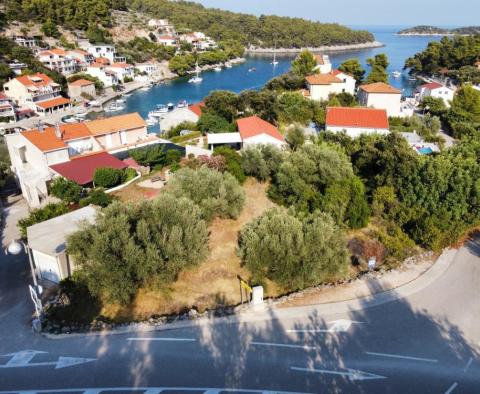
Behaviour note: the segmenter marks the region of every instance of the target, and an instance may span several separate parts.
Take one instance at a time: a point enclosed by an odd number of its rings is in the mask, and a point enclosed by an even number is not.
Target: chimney
[[[38,129],[40,133],[43,133],[45,129],[44,126],[43,122],[39,121],[38,125]]]
[[[62,138],[62,134],[58,121],[55,125],[55,134],[57,138],[61,139]]]

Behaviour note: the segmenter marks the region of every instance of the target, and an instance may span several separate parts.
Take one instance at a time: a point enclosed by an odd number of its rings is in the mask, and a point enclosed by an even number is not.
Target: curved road
[[[256,318],[239,321],[222,321],[152,332],[139,332],[111,335],[70,336],[60,339],[50,339],[31,333],[27,325],[30,306],[25,289],[20,284],[28,281],[23,261],[1,257],[0,266],[0,392],[17,393],[200,393],[274,393],[287,392],[310,393],[480,393],[480,239],[467,244],[456,253],[450,265],[425,287],[420,286],[404,298],[382,303],[367,301],[349,309],[344,304],[305,308],[259,311]],[[18,271],[16,284],[11,282],[12,271]]]

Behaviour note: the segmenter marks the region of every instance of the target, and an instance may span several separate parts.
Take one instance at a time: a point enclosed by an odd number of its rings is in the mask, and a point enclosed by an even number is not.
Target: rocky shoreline
[[[333,46],[309,47],[299,48],[258,48],[252,47],[246,49],[246,53],[250,55],[259,54],[293,54],[298,53],[304,50],[308,50],[312,52],[339,52],[356,50],[378,48],[386,46],[382,43],[377,41],[358,44],[343,45]]]

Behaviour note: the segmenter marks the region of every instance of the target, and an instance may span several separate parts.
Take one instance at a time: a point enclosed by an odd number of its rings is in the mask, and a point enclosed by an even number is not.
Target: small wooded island
[[[433,36],[456,35],[471,35],[480,34],[480,26],[472,26],[449,29],[437,27],[435,26],[422,25],[402,30],[397,33],[398,35],[415,36]]]

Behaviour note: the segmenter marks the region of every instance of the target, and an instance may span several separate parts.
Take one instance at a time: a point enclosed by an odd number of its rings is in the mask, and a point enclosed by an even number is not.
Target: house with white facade
[[[405,115],[402,110],[401,100],[402,92],[388,84],[381,82],[362,85],[359,87],[358,96],[359,101],[362,106],[380,109],[386,109],[388,116],[401,116]]]
[[[41,73],[37,73],[32,75],[23,75],[12,79],[4,84],[4,93],[9,97],[20,107],[32,110],[39,115],[42,116],[72,107],[71,106],[70,100],[61,96],[61,87],[45,74]]]
[[[256,116],[250,116],[252,117],[242,118],[237,120],[237,124],[238,132],[228,133],[223,133],[207,134],[207,141],[209,149],[213,151],[216,147],[223,146],[229,146],[235,149],[239,149],[261,145],[273,145],[282,149],[286,144],[284,137],[275,126]]]
[[[157,43],[164,46],[176,46],[177,42],[177,40],[174,36],[170,35],[161,35],[157,37]]]
[[[135,76],[134,70],[134,66],[127,63],[112,63],[112,64],[105,66],[105,70],[115,74],[118,80],[124,83],[126,78],[133,80]]]
[[[91,54],[96,58],[103,57],[108,59],[112,64],[117,62],[122,63],[126,61],[125,57],[122,56],[118,56],[115,48],[113,45],[105,44],[92,44],[87,41],[83,41],[79,43],[81,49],[85,50]]]
[[[77,72],[79,68],[77,59],[64,50],[59,48],[55,48],[53,49],[45,50],[40,52],[36,54],[37,59],[47,68],[53,71],[56,71],[66,76],[71,74]]]
[[[332,70],[332,65],[331,63],[328,55],[318,54],[314,55],[317,64],[313,71],[315,71],[321,74],[327,74],[331,72]]]
[[[353,77],[338,70],[333,70],[327,73],[319,73],[306,77],[306,83],[309,94],[305,96],[313,100],[328,100],[330,94],[348,93],[352,95],[355,93],[355,86],[356,82]]]
[[[12,120],[16,120],[16,116],[15,107],[12,101],[12,99],[7,96],[2,92],[0,92],[0,119],[5,120],[3,119],[7,119],[8,121]]]
[[[446,86],[436,82],[430,82],[432,83],[423,84],[417,88],[418,95],[417,96],[417,101],[421,102],[425,97],[430,97],[439,98],[443,100],[447,107],[449,107],[450,103],[453,99],[455,94],[454,90]]]
[[[77,65],[79,70],[84,71],[85,71],[88,66],[94,62],[95,62],[95,57],[90,53],[84,50],[78,49],[73,49],[75,50],[71,50],[67,51],[68,55],[72,57],[77,60]]]
[[[23,195],[30,207],[38,207],[48,195],[47,184],[55,176],[61,175],[70,179],[68,175],[73,169],[65,168],[64,164],[75,160],[77,177],[71,180],[91,181],[92,166],[104,163],[111,164],[112,158],[106,157],[99,161],[96,153],[107,152],[113,153],[157,142],[158,138],[154,136],[148,135],[145,121],[137,112],[108,118],[79,123],[57,125],[53,127],[47,127],[40,125],[35,129],[4,135],[11,162],[11,168],[22,191]],[[83,161],[94,155],[96,159],[89,159],[88,163]]]
[[[37,37],[29,36],[18,35],[14,35],[10,37],[17,45],[25,47],[32,49],[37,47],[38,45],[39,40]]]
[[[70,235],[79,230],[83,224],[94,224],[98,212],[96,208],[92,206],[88,206],[33,225],[27,228],[27,240],[28,252],[31,257],[33,264],[35,274],[39,280],[46,280],[54,283],[58,283],[62,280],[72,275],[75,268],[74,260],[66,253],[66,247],[67,239]]]
[[[113,72],[106,69],[107,66],[97,63],[92,63],[87,67],[85,72],[90,75],[99,79],[103,84],[107,88],[118,84],[119,80],[116,73]]]
[[[158,70],[158,68],[157,63],[151,62],[146,62],[144,63],[137,63],[135,64],[135,68],[141,73],[145,73],[146,75],[150,75],[155,74]]]
[[[333,132],[344,132],[349,136],[353,138],[357,137],[362,134],[371,134],[375,133],[380,134],[385,134],[389,133],[389,125],[387,111],[383,109],[348,107],[327,107],[326,112],[325,130]]]

